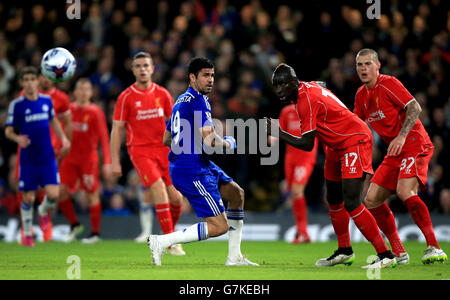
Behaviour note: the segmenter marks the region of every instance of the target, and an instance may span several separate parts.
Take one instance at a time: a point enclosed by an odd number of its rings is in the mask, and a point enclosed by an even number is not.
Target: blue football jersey
[[[54,118],[55,114],[50,96],[39,94],[37,100],[30,100],[23,96],[19,97],[10,103],[7,117],[6,126],[12,126],[16,131],[22,135],[27,135],[31,142],[29,146],[20,150],[20,165],[45,164],[55,159],[54,152],[51,141],[49,121]]]
[[[206,126],[213,126],[211,115],[211,109],[210,102],[208,97],[196,91],[190,86],[186,92],[178,97],[173,107],[171,117],[167,125],[166,129],[171,132],[172,142],[171,150],[169,156],[170,163],[179,167],[201,167],[209,163],[207,156],[203,151],[203,142],[199,128]]]

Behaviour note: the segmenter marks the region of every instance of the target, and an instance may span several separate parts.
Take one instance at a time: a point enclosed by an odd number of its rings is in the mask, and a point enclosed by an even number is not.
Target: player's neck
[[[25,90],[24,94],[26,98],[27,99],[33,101],[37,100],[38,98],[38,92],[36,91],[29,93],[28,94]]]
[[[146,90],[150,88],[151,87],[153,83],[152,81],[142,82],[136,81],[135,84],[136,87],[142,90]]]
[[[377,82],[380,75],[379,73],[374,79],[369,82],[365,83],[366,87],[369,89],[371,89]]]
[[[85,107],[89,106],[90,102],[89,100],[86,101],[82,100],[78,100],[77,103],[79,107]]]

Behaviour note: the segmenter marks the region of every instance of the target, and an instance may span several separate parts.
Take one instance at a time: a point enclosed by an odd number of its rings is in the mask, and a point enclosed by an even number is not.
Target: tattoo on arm
[[[407,105],[406,110],[406,115],[405,120],[401,129],[400,130],[399,135],[406,137],[415,124],[418,118],[421,111],[420,105],[414,100],[414,101]]]

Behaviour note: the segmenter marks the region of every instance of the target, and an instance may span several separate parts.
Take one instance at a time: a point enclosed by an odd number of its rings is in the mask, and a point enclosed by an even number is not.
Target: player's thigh
[[[65,159],[61,163],[59,167],[60,176],[61,180],[61,186],[65,187],[61,188],[61,192],[60,196],[65,198],[69,195],[67,194],[75,193],[77,188],[77,184],[81,173],[78,166]]]
[[[328,203],[331,204],[339,204],[343,202],[343,198],[342,183],[341,181],[333,181],[326,179],[325,183],[326,185],[326,198]]]
[[[175,205],[180,205],[182,202],[182,195],[172,184],[167,186],[166,185],[167,193],[169,198],[169,202]]]
[[[18,187],[21,192],[33,191],[37,191],[39,187],[40,175],[40,169],[32,165],[21,165],[19,168]]]
[[[217,178],[213,177],[209,173],[195,174],[189,173],[190,170],[180,169],[173,168],[171,172],[172,181],[176,189],[181,192],[182,195],[187,198],[191,206],[198,217],[205,218],[217,216],[223,213],[225,209],[217,183]]]
[[[46,164],[39,166],[41,174],[40,178],[40,182],[39,184],[40,186],[45,188],[46,190],[47,195],[52,198],[57,198],[59,197],[59,193],[60,177],[56,162],[56,160],[51,160],[53,161],[50,161]],[[57,187],[56,191],[55,188],[50,188],[50,194],[47,190],[47,186],[55,186]]]
[[[369,208],[373,208],[377,207],[383,203],[389,196],[393,194],[393,191],[392,191],[381,186],[373,182],[369,184],[369,187],[366,196],[364,200],[365,205]]]
[[[433,148],[417,149],[417,146],[409,149],[405,149],[403,155],[400,165],[399,173],[398,177],[399,179],[396,190],[398,195],[402,200],[406,200],[410,196],[412,191],[415,195],[420,187],[424,189],[427,182],[428,166],[430,161],[433,154]]]
[[[339,152],[335,151],[328,147],[325,147],[325,155],[324,172],[324,176],[327,181],[334,182],[341,182],[342,177],[341,170],[341,166]]]
[[[365,174],[373,174],[372,161],[372,143],[362,143],[351,146],[344,150],[339,151],[339,156],[341,172],[342,179],[358,179],[365,178]]]
[[[157,159],[153,157],[141,152],[142,151],[138,151],[130,150],[129,154],[134,167],[140,179],[142,185],[146,188],[150,188],[156,181],[162,177],[158,163]]]
[[[399,173],[401,158],[399,157],[385,156],[382,162],[377,169],[371,181],[373,183],[395,193],[397,185]]]
[[[96,159],[92,161],[88,161],[79,166],[79,177],[81,188],[88,193],[94,193],[98,190],[100,181],[99,167],[99,163]]]

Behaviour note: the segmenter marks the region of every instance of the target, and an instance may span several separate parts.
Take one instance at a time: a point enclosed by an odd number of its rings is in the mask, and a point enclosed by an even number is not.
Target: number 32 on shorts
[[[404,158],[401,163],[400,170],[401,171],[402,171],[406,168],[405,172],[408,173],[409,173],[410,169],[414,164],[415,162],[415,158],[413,157],[407,157],[409,158]]]

